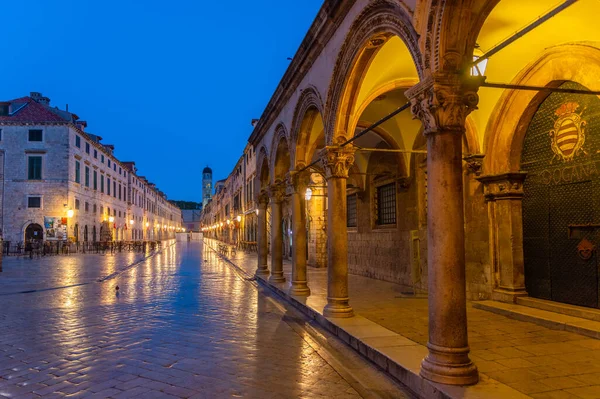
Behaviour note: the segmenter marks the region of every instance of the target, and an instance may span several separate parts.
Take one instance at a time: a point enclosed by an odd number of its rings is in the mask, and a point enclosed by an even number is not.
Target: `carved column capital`
[[[296,170],[295,171],[291,171],[287,174],[286,178],[288,187],[292,192],[297,193],[304,195],[305,192],[310,183],[310,172],[306,171],[307,170],[300,172]],[[303,166],[298,168],[302,169]]]
[[[355,148],[353,145],[349,145],[342,147],[337,145],[335,146],[328,146],[321,150],[320,157],[321,155],[321,162],[325,171],[325,176],[327,180],[334,178],[342,178],[347,179],[349,170],[354,162],[354,156]]]
[[[477,91],[482,79],[474,77],[466,77],[456,73],[440,71],[428,76],[422,81],[405,92],[406,97],[411,100],[411,111],[415,119],[420,119],[423,123],[425,135],[443,131],[454,131],[462,134],[465,130],[466,117],[477,108],[479,99]]]
[[[477,175],[475,176],[480,176],[482,172],[484,154],[471,154],[463,157],[464,162],[465,160],[467,170],[471,173]]]
[[[523,184],[527,174],[526,172],[512,172],[503,174],[482,176],[476,179],[484,184],[485,195],[486,201],[494,201],[508,199],[523,199]]]
[[[259,194],[257,199],[258,207],[259,209],[266,210],[269,202],[269,196],[267,191],[266,190],[262,190]]]
[[[284,201],[285,195],[285,186],[283,182],[279,179],[278,179],[270,186],[269,187],[269,196],[272,202],[276,203],[280,203]]]

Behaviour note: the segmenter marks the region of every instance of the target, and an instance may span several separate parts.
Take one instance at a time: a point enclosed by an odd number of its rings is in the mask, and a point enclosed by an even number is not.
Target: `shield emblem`
[[[550,131],[551,145],[552,150],[555,154],[552,161],[557,157],[561,158],[564,161],[572,161],[575,156],[582,152],[586,153],[582,148],[585,142],[585,127],[588,123],[582,119],[581,113],[576,112],[580,104],[573,102],[568,102],[563,104],[555,111],[555,115],[559,118],[554,122],[554,129]]]

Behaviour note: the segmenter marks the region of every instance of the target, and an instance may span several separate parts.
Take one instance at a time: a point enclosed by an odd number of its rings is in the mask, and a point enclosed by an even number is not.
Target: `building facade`
[[[2,232],[4,240],[18,243],[29,240],[88,242],[119,240],[156,240],[174,237],[175,232],[182,229],[180,210],[168,201],[165,195],[146,179],[138,176],[134,162],[123,162],[114,157],[114,146],[102,143],[102,137],[84,131],[88,124],[73,113],[50,106],[50,100],[39,93],[33,93],[29,96],[0,103],[0,147]]]
[[[567,2],[555,10],[553,1],[483,0],[438,1],[434,0],[326,0],[250,137],[249,144],[257,150],[254,198],[257,210],[258,274],[276,282],[284,281],[281,260],[287,252],[286,219],[291,215],[292,245],[292,295],[309,295],[306,266],[328,267],[328,301],[323,313],[330,318],[353,316],[347,274],[354,273],[401,284],[414,293],[426,293],[429,301],[429,354],[421,365],[421,376],[436,382],[461,385],[478,382],[477,368],[468,355],[466,300],[492,299],[511,303],[524,296],[594,308],[600,307],[600,275],[595,247],[600,244],[596,213],[597,197],[597,93],[600,74],[600,29],[593,17],[600,7],[596,1]],[[213,202],[212,214],[219,214],[221,204]],[[532,23],[526,34],[512,36]],[[218,224],[206,224],[209,233]]]

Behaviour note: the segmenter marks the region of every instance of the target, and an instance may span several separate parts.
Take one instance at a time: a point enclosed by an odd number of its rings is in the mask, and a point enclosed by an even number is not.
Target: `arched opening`
[[[407,168],[415,151],[427,152],[423,149],[412,150],[421,130],[421,122],[413,119],[410,110],[401,112],[353,142],[356,149],[354,156],[354,166],[350,169],[346,195],[348,238],[348,267],[350,272],[399,283],[410,288],[405,291],[425,291],[427,282],[419,271],[427,268],[425,257],[421,257],[422,250],[420,237],[426,236],[426,224],[424,220],[419,221],[419,216],[427,214],[417,210],[427,206],[423,196],[418,197],[414,171]],[[349,48],[360,46],[347,51],[355,56],[348,61],[347,76],[341,78],[342,84],[334,83],[330,91],[336,116],[330,114],[327,120],[329,132],[326,142],[335,144],[334,133],[342,133],[344,139],[352,138],[409,102],[403,92],[419,82],[419,69],[413,60],[419,57],[394,30],[387,28],[363,39],[362,43],[348,44]],[[375,245],[381,249],[374,260],[368,249]]]
[[[291,161],[290,149],[286,132],[281,124],[275,131],[275,138],[272,149],[273,153],[272,158],[273,166],[272,170],[273,184],[276,188],[285,192],[287,181],[287,175],[290,171]],[[290,259],[292,254],[291,239],[291,230],[288,226],[287,221],[291,219],[291,208],[288,199],[283,196],[280,206],[280,211],[281,215],[279,220],[272,220],[271,229],[276,234],[281,233],[282,255],[284,259]],[[274,198],[272,196],[271,200],[272,206]],[[277,227],[272,223],[278,223]]]
[[[600,229],[593,226],[600,218],[599,196],[600,178],[600,101],[597,96],[583,96],[575,94],[553,93],[542,102],[536,111],[527,129],[522,147],[521,168],[527,175],[523,188],[523,244],[525,268],[525,283],[529,296],[588,307],[598,307],[599,289],[598,259],[594,249],[600,242]],[[567,81],[560,88],[584,89],[586,87]]]
[[[74,240],[75,242],[79,242],[79,225],[76,223],[74,226]]]
[[[38,241],[42,241],[43,239],[43,229],[41,225],[34,223],[30,224],[29,224],[25,230],[25,241],[27,242]]]
[[[306,165],[313,164],[309,169],[310,177],[307,192],[301,194],[305,197],[306,243],[307,265],[316,268],[322,268],[327,267],[327,185],[321,165],[318,161],[322,150],[325,146],[325,130],[322,113],[323,106],[318,92],[312,87],[303,90],[303,94],[299,100],[294,117],[292,135],[294,150],[293,155],[296,169],[303,169]]]
[[[84,227],[84,242],[87,242],[88,240],[88,227],[86,224]]]
[[[95,242],[97,241],[97,232],[95,224],[92,229],[92,241]]]

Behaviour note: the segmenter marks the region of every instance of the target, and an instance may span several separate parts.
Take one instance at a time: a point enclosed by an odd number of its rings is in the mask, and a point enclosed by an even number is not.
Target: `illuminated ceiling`
[[[376,54],[363,78],[362,83],[357,98],[354,112],[364,108],[371,97],[379,95],[383,91],[388,91],[394,88],[394,84],[397,86],[402,85],[407,88],[415,84],[418,80],[417,70],[408,49],[401,39],[394,35],[386,42]]]
[[[485,74],[489,82],[509,83],[528,65],[536,60],[544,50],[557,45],[578,42],[589,42],[600,41],[600,25],[597,17],[600,13],[600,0],[581,0],[491,57]],[[502,0],[494,9],[483,26],[477,41],[484,53],[562,2],[554,0]],[[479,110],[474,112],[472,116],[482,143],[486,125],[504,90],[499,89],[481,88],[479,92],[480,97]],[[600,86],[589,89],[600,90]]]

